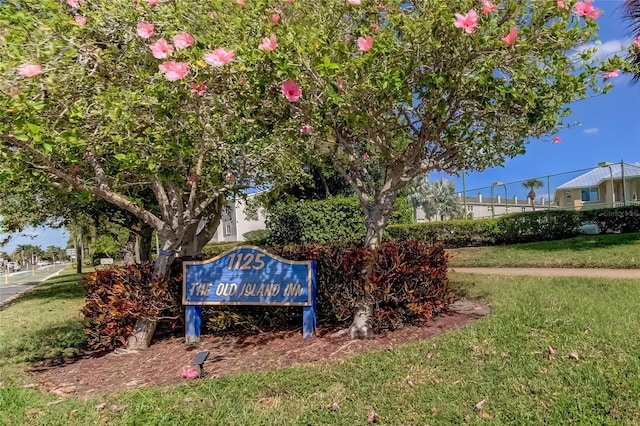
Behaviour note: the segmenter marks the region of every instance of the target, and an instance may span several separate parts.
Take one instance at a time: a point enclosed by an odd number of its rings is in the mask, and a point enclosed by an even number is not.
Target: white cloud
[[[599,44],[593,43],[589,43],[581,45],[576,48],[576,53],[572,54],[577,60],[581,59],[577,56],[583,52],[590,49],[596,49],[591,58],[591,61],[602,61],[615,54],[622,56],[625,55],[628,48],[633,40],[631,38],[622,40],[618,39],[610,40]]]
[[[599,128],[588,128],[583,131],[584,134],[597,134],[599,132]]]

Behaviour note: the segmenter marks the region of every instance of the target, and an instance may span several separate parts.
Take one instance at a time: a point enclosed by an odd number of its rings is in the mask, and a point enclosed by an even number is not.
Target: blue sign
[[[200,331],[200,314],[202,305],[250,305],[299,306],[303,307],[303,331],[306,338],[311,337],[315,328],[315,261],[291,261],[271,254],[257,247],[249,246],[242,246],[205,261],[183,261],[183,304],[187,306],[186,320],[187,328],[187,342],[192,337],[198,338]]]

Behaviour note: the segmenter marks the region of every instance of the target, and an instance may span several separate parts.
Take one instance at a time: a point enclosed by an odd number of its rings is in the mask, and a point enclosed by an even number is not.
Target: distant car
[[[40,266],[46,266],[50,264],[50,262],[48,261],[40,261],[35,265]]]
[[[21,264],[20,266],[19,262],[8,262],[7,265],[7,269],[11,272],[19,271],[21,268]]]

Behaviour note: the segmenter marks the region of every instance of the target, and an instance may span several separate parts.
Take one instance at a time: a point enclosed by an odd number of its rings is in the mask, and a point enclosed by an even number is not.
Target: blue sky
[[[640,83],[633,85],[629,76],[622,76],[610,79],[615,87],[605,95],[599,96],[574,103],[570,107],[574,113],[566,119],[567,123],[577,122],[581,124],[561,131],[556,135],[562,138],[560,144],[552,144],[550,138],[543,140],[532,140],[528,146],[526,154],[507,160],[505,166],[468,174],[466,180],[467,195],[472,197],[482,192],[486,197],[490,192],[491,182],[514,182],[531,178],[541,177],[546,187],[546,176],[577,170],[590,169],[603,161],[633,163],[640,163]],[[595,0],[594,5],[605,12],[597,21],[600,27],[599,38],[602,44],[598,45],[599,55],[619,51],[621,45],[630,45],[632,38],[621,9],[622,0]],[[509,198],[516,194],[519,199],[525,199],[527,191],[519,183],[507,184]],[[551,193],[555,187],[582,173],[569,173],[565,175],[550,178]],[[429,179],[434,180],[444,177],[455,182],[457,190],[462,192],[462,179],[440,173],[432,173]],[[544,196],[549,191],[545,188],[536,191]],[[497,193],[503,194],[503,188],[496,188]]]
[[[582,172],[561,174],[572,171],[586,171],[603,161],[615,162],[640,163],[640,83],[633,85],[626,75],[609,80],[616,86],[605,95],[584,100],[571,105],[573,112],[567,121],[581,124],[557,133],[562,140],[560,144],[552,144],[550,139],[534,140],[528,145],[526,154],[506,161],[505,166],[468,174],[466,180],[467,195],[472,196],[481,193],[488,197],[491,183],[499,181],[507,183],[509,198],[516,194],[519,199],[526,199],[527,191],[517,181],[540,177],[546,185],[548,175],[563,174],[549,178],[552,194],[555,187],[573,178]],[[622,0],[596,0],[593,5],[604,10],[604,15],[599,18],[601,44],[597,47],[602,54],[618,51],[621,45],[629,45],[632,40],[621,10]],[[63,230],[39,228],[26,230],[21,234],[15,235],[7,245],[0,247],[0,251],[12,252],[18,244],[40,245],[44,249],[51,244],[65,248],[68,236]],[[429,177],[434,180],[444,177],[454,181],[458,191],[462,192],[462,178],[434,173]],[[546,196],[546,188],[537,191],[539,195]],[[503,187],[496,188],[497,193],[503,194]]]

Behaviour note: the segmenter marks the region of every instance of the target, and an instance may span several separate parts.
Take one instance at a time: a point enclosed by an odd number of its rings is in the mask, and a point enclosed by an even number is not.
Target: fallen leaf
[[[407,382],[406,380],[407,385],[411,387],[412,388],[416,387],[415,386],[414,383],[411,379],[407,379]]]
[[[429,353],[425,356],[429,359],[431,359],[433,356],[433,354],[431,353]]]
[[[588,327],[584,329],[584,333],[587,334],[591,332],[591,328]]]
[[[501,354],[500,354],[502,358],[505,358],[509,356],[507,352],[501,352]]]
[[[481,412],[479,415],[480,418],[487,420],[492,419],[492,416],[489,414],[485,412]]]
[[[468,415],[465,415],[463,419],[465,423],[466,422],[469,422],[470,420],[470,415],[466,414]]]
[[[478,410],[482,410],[484,406],[485,402],[485,399],[482,400],[475,405],[475,408]]]
[[[4,382],[2,381],[0,381],[0,387],[1,389],[4,385]]]
[[[122,406],[114,404],[114,405],[111,406],[111,411],[115,412],[119,412],[125,409],[125,406]]]
[[[36,384],[32,383],[28,383],[30,384],[23,385],[22,388],[35,388],[36,386]]]
[[[437,407],[433,406],[431,409],[432,415],[435,415],[433,416],[437,415],[438,410]]]
[[[340,408],[339,404],[337,402],[333,402],[332,407],[331,405],[331,410],[334,411],[338,411]]]
[[[542,353],[542,351],[534,351],[533,354],[536,355],[541,355]]]
[[[183,401],[189,403],[187,402],[192,402],[193,400],[193,398],[189,397],[185,397],[183,400]]]
[[[579,357],[579,354],[575,351],[574,351],[569,354],[569,357],[573,359],[577,360],[581,359]]]
[[[556,350],[554,349],[550,346],[548,347],[549,355],[552,356],[556,354]]]
[[[46,405],[49,406],[58,404],[64,401],[63,399],[59,399],[57,400],[48,402]]]
[[[97,405],[94,408],[99,411],[104,409],[106,407],[107,403],[105,402],[102,403]]]
[[[371,412],[370,412],[367,418],[367,422],[370,423],[376,423],[378,415],[373,411]]]

